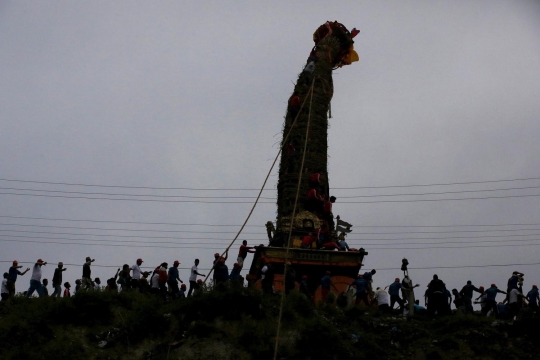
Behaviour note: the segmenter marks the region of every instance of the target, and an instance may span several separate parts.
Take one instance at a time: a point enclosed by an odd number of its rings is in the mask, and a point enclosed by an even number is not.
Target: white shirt
[[[7,288],[7,279],[3,279],[1,286],[1,293],[4,293],[9,294],[9,292]]]
[[[139,280],[141,275],[141,271],[139,265],[137,264],[135,264],[131,267],[132,271],[132,278],[135,279]]]
[[[265,264],[261,270],[261,279],[264,279],[265,278],[265,274],[268,269],[268,266],[266,265]]]
[[[159,289],[159,281],[158,283],[159,278],[159,274],[157,273],[155,273],[151,278],[151,287]]]
[[[32,280],[41,281],[42,274],[41,265],[34,265],[32,274],[31,279]]]
[[[389,296],[387,292],[385,290],[381,289],[376,291],[375,292],[375,298],[377,299],[378,305],[385,305],[383,304],[389,305]]]
[[[518,295],[520,294],[518,289],[512,289],[509,294],[509,304],[513,303],[517,303],[518,301]]]
[[[198,267],[195,265],[193,265],[191,269],[191,274],[189,280],[190,281],[196,281],[197,279]]]

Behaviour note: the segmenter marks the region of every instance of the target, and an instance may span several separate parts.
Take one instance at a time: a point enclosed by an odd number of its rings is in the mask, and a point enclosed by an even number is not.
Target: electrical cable
[[[226,241],[226,239],[220,238],[210,238],[206,237],[190,238],[167,236],[152,236],[124,235],[96,234],[74,233],[53,232],[20,230],[0,229],[0,232],[13,232],[20,233],[43,234],[65,235],[86,236],[111,237],[129,238],[161,239],[192,240],[221,240]],[[465,236],[455,236],[439,237],[423,238],[415,237],[393,238],[350,238],[347,240],[356,242],[363,241],[392,241],[415,240],[439,240],[462,239],[467,239],[500,238],[504,238],[508,241],[513,241],[512,239],[508,239],[509,236],[516,237],[535,236],[539,236],[540,234],[535,233],[533,234],[520,234],[498,235]],[[266,241],[265,238],[247,238],[244,240],[257,241]],[[16,235],[6,234],[2,236],[19,237]],[[251,234],[258,234],[263,235],[260,233],[248,233]],[[116,241],[113,239],[108,239],[108,241]],[[49,238],[47,237],[35,237],[38,238]],[[199,232],[190,232],[194,234]]]
[[[371,186],[349,187],[337,187],[332,189],[344,189],[348,190],[353,189],[370,189],[393,188],[399,188],[418,187],[441,186],[463,185],[478,184],[490,183],[507,182],[520,181],[539,180],[540,177],[532,177],[528,178],[504,179],[494,180],[478,181],[462,182],[442,183],[420,184],[399,185],[377,186]]]
[[[38,225],[24,224],[0,223],[0,226],[34,227],[43,228],[77,229],[84,230],[118,231],[141,232],[173,233],[235,233],[237,232],[223,231],[199,231],[177,230],[142,229],[112,228],[81,227],[71,226]],[[540,229],[535,228],[529,229],[507,229],[485,230],[463,230],[441,231],[418,231],[396,232],[355,232],[354,235],[381,235],[404,234],[434,234],[457,233],[473,233],[506,232],[529,231],[540,231]],[[264,235],[264,232],[255,232],[247,233],[244,234],[255,234]],[[0,230],[1,231],[17,231],[15,230]],[[18,232],[24,232],[19,230]]]
[[[401,246],[422,244],[431,245],[454,244],[467,244],[490,243],[498,243],[503,242],[508,243],[523,242],[540,241],[537,237],[536,239],[516,239],[494,240],[472,241],[437,242],[411,242],[395,244],[397,243],[367,243],[359,241],[349,242],[351,246],[393,246],[397,245]],[[11,241],[15,242],[19,240],[12,240],[9,238],[30,239],[65,240],[72,241],[70,244],[77,244],[77,241],[108,242],[135,244],[140,243],[148,243],[148,241],[122,240],[110,239],[81,239],[67,238],[32,236],[6,235],[0,235],[0,241]],[[220,246],[219,242],[202,242],[198,241],[194,242],[186,242],[183,240],[208,240],[227,241],[226,239],[204,238],[182,238],[181,241],[152,241],[153,244],[166,244],[189,245],[197,244],[198,245],[209,245]],[[267,239],[249,239],[253,241],[264,241]],[[10,236],[7,240],[2,236]],[[35,241],[38,243],[47,243],[42,241]],[[440,239],[431,239],[435,241]]]
[[[137,189],[166,190],[182,190],[205,191],[243,191],[247,190],[252,191],[257,191],[260,189],[242,188],[202,188],[180,187],[162,187],[140,186],[114,185],[104,185],[80,183],[57,182],[16,179],[1,178],[0,181],[13,182],[30,183],[56,185],[91,187],[116,188]],[[441,183],[421,184],[396,185],[376,186],[341,187],[332,188],[338,190],[363,189],[399,188],[416,187],[443,186],[479,184],[492,183],[520,181],[540,180],[540,177],[530,177],[528,178],[502,179],[479,181]],[[271,191],[273,189],[264,189],[267,191]]]
[[[30,197],[60,198],[73,199],[98,200],[123,201],[152,202],[171,203],[190,203],[213,204],[251,204],[251,202],[241,201],[209,201],[187,200],[167,200],[145,199],[114,198],[102,197],[72,196],[38,194],[24,194],[18,193],[0,192],[0,195],[31,196]],[[403,203],[426,202],[449,201],[476,200],[501,199],[512,198],[517,198],[538,197],[540,194],[529,194],[527,195],[515,195],[497,196],[475,197],[454,198],[440,199],[423,199],[401,200],[390,200],[368,201],[340,201],[340,204],[364,204],[387,203]],[[259,204],[273,204],[276,202],[268,201],[258,201]]]
[[[57,190],[32,189],[24,188],[0,187],[1,190],[8,190],[27,191],[51,193],[88,195],[122,196],[135,197],[174,198],[203,199],[254,199],[254,196],[199,196],[177,195],[163,195],[141,194],[112,193],[92,192],[67,191]],[[388,197],[411,196],[442,195],[449,194],[472,193],[486,192],[505,191],[517,190],[536,189],[540,188],[540,186],[529,186],[525,187],[514,187],[510,188],[488,189],[471,190],[451,191],[439,192],[417,193],[386,194],[366,195],[362,195],[346,196],[340,195],[339,199],[366,198]],[[275,198],[269,197],[261,197],[261,199],[272,200]],[[31,194],[16,194],[19,195],[33,195]]]
[[[189,223],[185,224],[181,223],[157,222],[128,221],[97,220],[81,219],[52,218],[42,217],[13,216],[7,215],[0,215],[0,218],[12,218],[21,219],[40,220],[57,221],[80,222],[103,223],[131,224],[154,225],[184,226],[214,226],[223,227],[228,226],[237,227],[241,225],[227,225],[196,223]],[[260,225],[246,225],[246,227],[257,227]]]
[[[348,202],[340,201],[339,204],[364,204],[387,203],[403,203],[426,202],[449,201],[474,200],[500,199],[513,198],[519,198],[536,197],[540,196],[540,194],[529,194],[527,195],[518,195],[496,196],[478,197],[458,198],[436,199],[424,199],[402,200],[392,200],[370,201]]]
[[[81,219],[56,218],[40,217],[16,216],[6,215],[0,215],[0,218],[25,219],[34,220],[60,221],[75,222],[103,223],[124,224],[151,225],[183,226],[195,226],[218,227],[238,227],[242,225],[220,224],[190,223],[149,222],[137,221],[121,221],[103,220]],[[439,225],[353,225],[357,228],[433,228],[456,227],[492,227],[515,226],[538,226],[540,223],[507,223],[505,224],[461,224]],[[246,225],[246,227],[262,227],[262,225]]]
[[[65,226],[43,225],[19,224],[12,224],[0,223],[0,226],[10,226],[27,227],[50,228],[71,229],[90,230],[113,231],[119,231],[142,232],[146,232],[169,233],[182,233],[186,232],[199,233],[235,233],[237,232],[223,231],[218,231],[214,232],[208,231],[194,231],[172,230],[146,229],[137,229],[115,228],[107,228],[87,227]],[[261,231],[256,233],[247,233],[250,234],[263,234]],[[232,224],[227,226],[233,226]],[[8,229],[4,231],[9,231]]]
[[[490,189],[471,190],[451,191],[439,192],[417,193],[395,194],[366,195],[348,196],[339,196],[340,199],[345,198],[364,198],[385,197],[408,196],[415,196],[438,195],[452,194],[467,193],[487,192],[502,191],[519,190],[532,189],[536,189],[540,188],[540,186],[530,186],[526,187],[518,187],[510,188]]]
[[[201,198],[222,199],[254,199],[254,196],[196,196],[174,195],[163,195],[141,194],[112,193],[83,192],[73,191],[51,190],[38,189],[18,188],[0,187],[1,190],[7,190],[28,191],[41,192],[52,193],[71,194],[94,195],[118,196],[141,197],[171,198],[190,198],[197,199]],[[260,197],[263,199],[271,200],[274,198],[268,198]]]
[[[18,230],[7,229],[5,230],[0,228],[0,232],[8,232],[23,233],[46,234],[66,235],[95,236],[112,236],[108,234],[98,234],[76,233],[56,232],[40,231]],[[163,236],[154,236],[132,235],[120,235],[116,234],[113,236],[120,237],[143,238],[161,239],[159,238],[173,239],[177,239],[177,237]],[[203,233],[221,234],[224,233],[237,233],[235,232],[224,232],[216,231],[218,232],[206,231],[176,231],[183,233],[196,233],[194,234]],[[257,234],[262,234],[260,233],[249,233],[245,233],[250,235]]]
[[[251,202],[239,201],[207,201],[185,200],[167,200],[145,199],[114,198],[102,197],[75,196],[52,195],[40,194],[27,194],[4,192],[0,192],[0,195],[7,195],[26,196],[35,197],[58,198],[76,199],[95,200],[125,201],[150,202],[177,203],[196,203],[219,204],[251,204]],[[259,202],[262,204],[274,204],[274,202]]]

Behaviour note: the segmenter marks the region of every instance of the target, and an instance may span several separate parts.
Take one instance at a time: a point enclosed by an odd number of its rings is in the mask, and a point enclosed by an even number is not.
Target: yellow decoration
[[[351,45],[349,49],[349,52],[343,58],[341,62],[345,65],[349,65],[353,62],[355,62],[359,61],[359,56],[355,50],[353,45]]]

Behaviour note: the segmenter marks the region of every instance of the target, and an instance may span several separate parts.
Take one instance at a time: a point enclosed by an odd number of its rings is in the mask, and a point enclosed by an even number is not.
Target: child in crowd
[[[69,282],[65,282],[64,285],[65,289],[63,295],[63,297],[71,297],[70,290],[71,286]]]

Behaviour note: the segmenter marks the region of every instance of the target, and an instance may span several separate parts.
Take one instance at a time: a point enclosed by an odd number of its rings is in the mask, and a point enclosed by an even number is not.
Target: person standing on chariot
[[[237,262],[240,267],[243,268],[243,264],[245,259],[246,258],[248,253],[255,253],[256,251],[251,246],[247,246],[247,240],[243,240],[242,244],[239,249],[239,253],[237,258]]]
[[[313,186],[308,192],[306,196],[305,205],[306,210],[317,214],[323,211],[324,200],[318,193],[318,192],[320,188],[319,186]]]
[[[333,232],[335,228],[334,217],[332,211],[332,204],[336,202],[336,198],[335,196],[331,196],[328,200],[325,200],[323,207],[323,220],[324,220],[328,223],[329,231]]]

